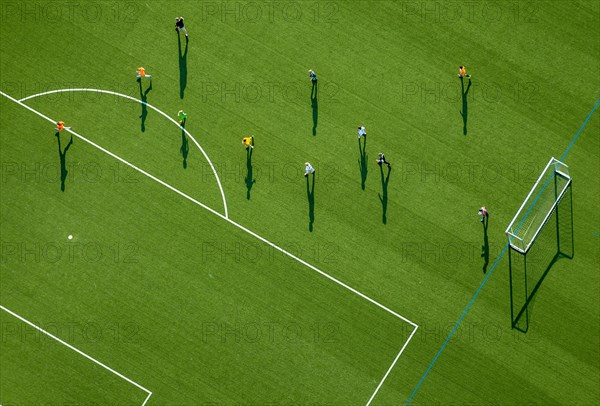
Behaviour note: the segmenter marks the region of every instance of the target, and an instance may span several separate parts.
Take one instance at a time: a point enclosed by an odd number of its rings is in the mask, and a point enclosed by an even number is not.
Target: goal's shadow
[[[549,218],[542,231],[535,242],[525,254],[518,253],[509,248],[509,274],[511,313],[511,324],[512,328],[524,333],[528,331],[535,297],[551,269],[562,259],[572,259],[574,255],[574,241],[572,195],[572,184],[570,184],[557,208]]]

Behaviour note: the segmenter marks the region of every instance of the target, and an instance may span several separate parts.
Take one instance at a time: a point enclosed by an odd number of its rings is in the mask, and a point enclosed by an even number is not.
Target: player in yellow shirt
[[[248,137],[244,137],[242,140],[242,142],[246,150],[247,150],[250,148],[254,149],[254,137],[252,136]]]

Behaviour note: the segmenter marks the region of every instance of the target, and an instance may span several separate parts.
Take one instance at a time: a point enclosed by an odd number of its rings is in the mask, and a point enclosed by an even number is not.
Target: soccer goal
[[[549,161],[505,231],[509,245],[509,269],[511,300],[511,311],[512,327],[525,332],[529,329],[529,308],[535,295],[547,273],[560,258],[572,258],[574,253],[573,232],[572,183],[569,167],[553,157]]]

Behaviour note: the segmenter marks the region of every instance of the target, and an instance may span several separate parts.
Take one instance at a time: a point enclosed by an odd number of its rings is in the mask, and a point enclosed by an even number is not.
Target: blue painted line
[[[579,129],[565,151],[560,160],[564,162],[564,160],[577,139],[587,124],[592,115],[597,108],[600,104],[600,99],[598,99],[598,100],[592,109]]]
[[[585,127],[590,118],[600,103],[600,98],[594,106],[575,135],[568,146],[566,150],[560,159],[563,163],[566,156]],[[541,190],[536,197],[528,209],[525,215],[519,224],[515,231],[516,234],[528,216],[538,200],[541,195],[544,191],[552,178],[553,171],[549,176]]]
[[[486,276],[478,288],[456,323],[452,330],[446,339],[430,364],[422,377],[414,389],[411,395],[407,400],[406,405],[409,405],[412,400],[423,382],[429,373],[444,349],[450,340],[462,321],[468,311],[473,304],[483,287],[492,274],[500,260],[506,252],[509,245],[507,243],[503,249],[501,253],[496,260],[493,265],[488,272]]]
[[[405,405],[408,406],[411,402],[441,354],[451,339],[470,308],[495,269],[500,260],[506,252],[510,244],[507,243],[473,296],[464,310],[446,339],[423,375],[412,392]],[[600,98],[598,100],[573,138],[559,161],[563,162],[572,147],[579,136],[582,132],[594,112],[600,104]]]

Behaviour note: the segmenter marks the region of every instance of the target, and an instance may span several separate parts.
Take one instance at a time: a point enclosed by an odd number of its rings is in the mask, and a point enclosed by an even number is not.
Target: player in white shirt
[[[308,177],[309,173],[315,174],[315,170],[309,162],[306,162],[305,165],[305,172],[304,176],[307,177]]]
[[[364,126],[359,126],[358,129],[358,139],[360,139],[363,135],[366,138],[367,135],[366,130]]]

